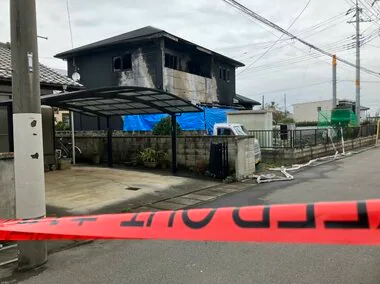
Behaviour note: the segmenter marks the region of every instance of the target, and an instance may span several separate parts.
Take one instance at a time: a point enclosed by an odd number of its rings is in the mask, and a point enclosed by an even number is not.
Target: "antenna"
[[[72,79],[76,82],[78,82],[80,79],[80,74],[78,72],[74,72],[72,75]]]

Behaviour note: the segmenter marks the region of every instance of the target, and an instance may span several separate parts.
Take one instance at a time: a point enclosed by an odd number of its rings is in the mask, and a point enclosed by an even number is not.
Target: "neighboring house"
[[[293,104],[293,117],[296,122],[307,121],[318,121],[318,111],[325,111],[329,112],[333,109],[333,104],[332,100],[324,100],[322,101],[308,102],[296,104]],[[353,111],[355,110],[355,102],[348,100],[338,100],[338,105],[347,105],[348,107],[352,107]],[[363,106],[361,108],[361,118],[363,119],[367,117],[366,112],[370,109]]]
[[[237,94],[236,94],[233,101],[234,106],[240,107],[245,109],[246,110],[251,110],[256,106],[261,106],[261,103],[258,102],[252,99],[244,97],[244,96]]]
[[[81,85],[73,80],[54,71],[53,69],[49,68],[42,64],[40,64],[40,83],[41,95],[51,94],[55,91],[63,91],[64,87],[68,91],[72,91],[80,89]],[[10,43],[0,43],[0,100],[3,100],[12,98],[12,71]]]
[[[40,64],[40,85],[41,95],[47,95],[57,91],[61,92],[65,89],[68,91],[74,91],[79,89],[83,86],[71,79],[56,72],[42,64]],[[12,98],[12,73],[11,54],[10,43],[0,43],[0,101],[7,100]],[[11,140],[8,134],[8,126],[11,122],[8,118],[8,111],[6,107],[0,107],[0,152],[5,152],[10,151],[11,147],[10,143]],[[10,119],[13,117],[10,114]]]
[[[250,109],[259,103],[243,97],[236,97],[235,69],[245,65],[242,63],[202,47],[173,35],[163,30],[148,26],[143,28],[129,32],[57,54],[55,57],[67,60],[68,72],[69,77],[76,71],[80,74],[80,83],[89,88],[94,88],[108,86],[137,86],[162,89],[194,103],[201,105],[227,107],[249,105]],[[104,129],[106,121],[99,118],[93,118],[76,115],[76,129]],[[117,130],[122,128],[122,117],[112,123]]]

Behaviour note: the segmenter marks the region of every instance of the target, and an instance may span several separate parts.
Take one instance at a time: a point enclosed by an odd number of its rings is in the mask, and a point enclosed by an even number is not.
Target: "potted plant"
[[[150,148],[147,148],[145,149],[139,153],[139,156],[145,167],[152,168],[158,167],[157,166],[157,153],[154,149]]]
[[[158,151],[157,154],[157,161],[162,168],[164,169],[168,168],[168,167],[170,163],[170,158],[169,153],[166,152],[166,153],[162,151]]]

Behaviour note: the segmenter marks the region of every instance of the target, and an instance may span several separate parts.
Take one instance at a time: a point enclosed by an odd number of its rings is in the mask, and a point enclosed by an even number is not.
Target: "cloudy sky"
[[[237,92],[243,95],[260,101],[263,94],[266,102],[274,100],[284,107],[283,97],[286,92],[288,110],[295,103],[325,99],[330,99],[332,95],[330,58],[312,50],[307,47],[284,36],[280,39],[281,34],[269,27],[254,21],[221,0],[107,0],[68,0],[71,14],[74,47],[76,47],[148,25],[163,29],[168,32],[243,62],[247,66],[237,70]],[[352,37],[355,33],[355,26],[347,23],[353,15],[345,15],[353,0],[311,0],[304,12],[292,26],[290,31],[311,43],[354,63],[355,57]],[[39,39],[39,53],[41,62],[51,67],[66,69],[66,62],[52,58],[57,53],[70,49],[71,45],[66,0],[37,0],[38,35],[48,37],[48,40]],[[240,2],[255,12],[287,29],[305,7],[309,0],[293,0],[289,1],[277,0],[241,0]],[[361,23],[363,44],[362,53],[362,66],[380,73],[380,43],[378,30],[380,26],[380,20],[369,23]],[[374,112],[380,109],[380,76],[374,76],[362,72],[362,82],[361,97],[362,105],[368,106]],[[338,98],[355,99],[355,69],[338,62]],[[0,41],[5,42],[10,40],[9,9],[9,0],[0,0]],[[360,0],[365,7],[362,17],[375,19],[380,11],[380,1],[371,8],[368,4],[373,0]]]

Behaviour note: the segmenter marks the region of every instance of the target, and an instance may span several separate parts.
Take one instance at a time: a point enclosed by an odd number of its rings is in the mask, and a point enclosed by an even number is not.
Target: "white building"
[[[322,100],[324,101],[304,102],[306,103],[293,104],[293,113],[294,119],[296,122],[307,121],[318,121],[318,111],[331,111],[333,107],[333,103],[332,100]],[[363,119],[367,116],[366,113],[369,108],[361,106],[361,118]],[[343,103],[343,101],[347,102],[347,100],[341,100]],[[338,99],[338,103],[339,105],[339,101]]]

